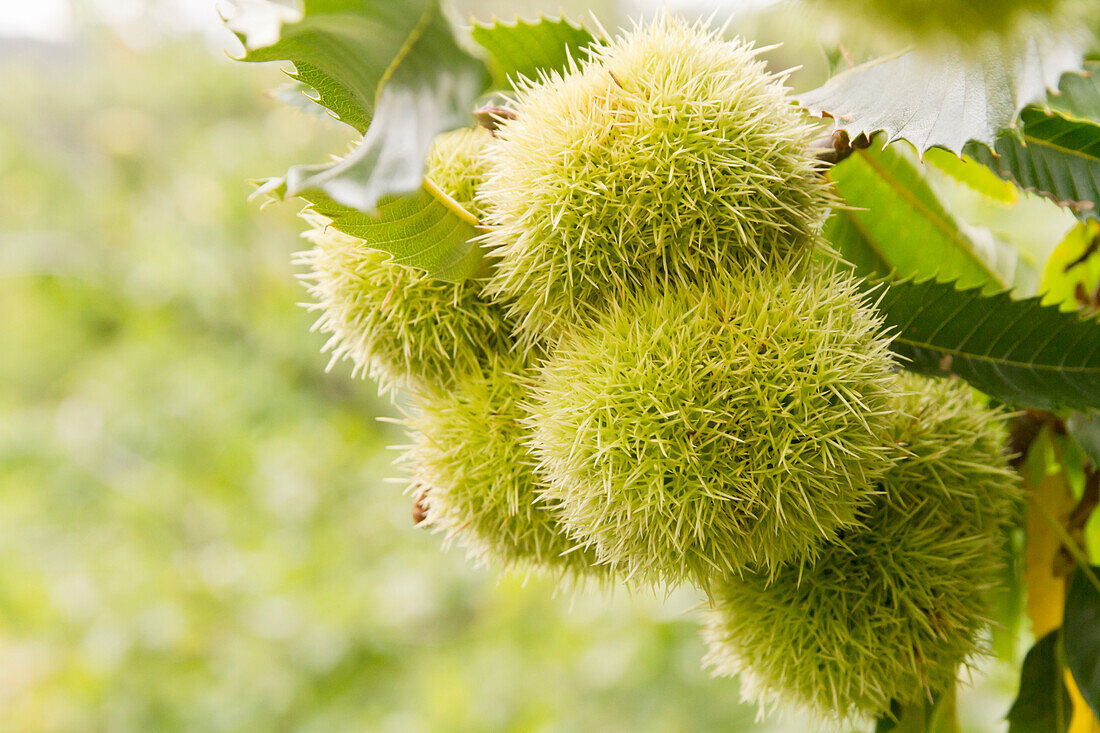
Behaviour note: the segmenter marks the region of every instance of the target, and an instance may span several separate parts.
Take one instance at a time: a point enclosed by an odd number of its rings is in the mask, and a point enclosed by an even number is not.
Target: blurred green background
[[[699,599],[687,592],[664,597],[555,596],[553,585],[470,567],[459,551],[442,552],[439,537],[414,529],[389,446],[403,442],[401,430],[375,419],[395,412],[342,363],[329,372],[291,260],[302,227],[291,204],[258,213],[245,179],[282,173],[290,164],[319,161],[344,147],[351,135],[337,124],[284,107],[264,93],[285,79],[277,68],[234,64],[235,39],[218,26],[213,0],[88,2],[43,2],[61,15],[26,26],[10,13],[0,52],[0,301],[0,731],[695,731],[802,730],[804,724],[781,719],[753,726],[756,710],[739,705],[736,682],[707,678],[692,611]],[[791,37],[776,63],[808,63],[803,79],[824,76],[829,60],[805,40],[816,30],[789,13],[745,23],[765,41]],[[1014,671],[994,669],[993,680],[963,699],[964,719],[994,722],[1012,700]],[[477,17],[557,7],[543,3],[464,3]],[[591,7],[609,28],[642,6],[606,3],[567,6],[574,12]]]

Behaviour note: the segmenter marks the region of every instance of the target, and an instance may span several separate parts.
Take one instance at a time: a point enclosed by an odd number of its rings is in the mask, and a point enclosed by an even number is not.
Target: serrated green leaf
[[[318,103],[315,92],[313,88],[299,81],[293,80],[272,89],[269,93],[272,98],[308,116],[315,118],[323,118],[332,121],[336,120],[335,116],[328,110]]]
[[[889,274],[893,271],[893,266],[881,251],[876,247],[875,240],[871,233],[864,229],[858,217],[851,211],[837,207],[824,225],[823,236],[853,269],[856,274],[868,278]]]
[[[961,290],[952,283],[929,280],[921,282],[899,282],[891,284],[878,301],[878,307],[894,334],[892,347],[906,369],[933,376],[957,375],[980,390],[1008,404],[1045,409],[1069,408],[1086,411],[1100,409],[1100,320],[1085,319],[1041,303],[1040,299],[1013,300],[1007,292],[983,295],[980,288]]]
[[[1074,571],[1069,583],[1066,596],[1064,622],[1062,629],[1066,664],[1084,700],[1095,715],[1100,715],[1100,592],[1094,584],[1096,575],[1100,572],[1100,567],[1084,568],[1078,566]]]
[[[421,187],[425,167],[424,160],[436,135],[446,130],[462,126],[470,119],[472,103],[488,84],[488,74],[482,63],[466,54],[457,44],[447,21],[437,4],[433,3],[388,72],[379,94],[375,114],[363,139],[348,156],[333,164],[291,168],[286,177],[288,193],[309,199],[321,193],[339,204],[364,212],[373,212],[383,197],[409,195]]]
[[[1100,216],[1100,83],[1094,75],[1100,71],[1100,63],[1092,61],[1085,63],[1085,74],[1067,73],[1061,79],[1058,92],[1047,95],[1046,104],[1028,107],[1021,114],[1022,132],[1003,133],[997,140],[992,151],[986,146],[971,144],[965,150],[999,176],[1066,206],[1083,218]]]
[[[315,192],[302,197],[313,211],[329,219],[333,228],[364,241],[368,247],[390,253],[393,261],[424,270],[433,277],[450,282],[460,282],[475,274],[482,265],[481,249],[474,240],[478,233],[472,216],[428,182],[424,188],[410,195],[399,197],[388,197],[379,202],[376,215],[368,215],[340,204],[321,193]],[[271,179],[257,190],[255,195],[282,198],[288,195],[283,179]]]
[[[277,42],[283,25],[301,21],[303,12],[296,0],[226,0],[231,13],[221,16],[227,28],[237,36],[246,50],[268,46]]]
[[[826,226],[825,237],[863,275],[897,273],[902,277],[936,275],[942,279],[958,280],[965,286],[1010,283],[1015,260],[1011,251],[975,241],[963,231],[937,198],[917,167],[895,148],[859,150],[829,172],[848,208],[838,208]]]
[[[278,38],[268,45],[252,46],[256,42],[241,26],[245,21],[235,15],[226,22],[246,46],[246,54],[241,60],[250,62],[289,61],[296,67],[292,77],[316,90],[319,104],[331,111],[337,118],[361,132],[365,132],[373,115],[378,88],[388,69],[431,4],[430,0],[306,0],[301,21],[283,24],[278,32]],[[269,41],[266,31],[260,38],[260,42]]]
[[[1013,181],[1022,188],[1044,195],[1084,216],[1100,216],[1100,124],[1073,119],[1059,114],[1030,107],[1021,113],[1022,131],[1020,135],[1006,134],[996,140],[993,152],[984,146],[972,144],[966,147],[967,153],[1005,179]]]
[[[934,52],[915,49],[867,63],[836,75],[823,86],[799,96],[798,102],[812,114],[832,117],[853,139],[861,133],[870,136],[882,131],[889,142],[905,139],[922,152],[936,146],[959,153],[970,139],[992,145],[1000,132],[1011,125],[1022,108],[1043,97],[1047,90],[1056,88],[1063,72],[1080,69],[1089,34],[1078,31],[1050,31],[1033,34],[1021,43],[1001,44],[992,39],[965,52],[943,49]]]
[[[1067,731],[1072,710],[1072,702],[1066,686],[1059,651],[1061,640],[1060,629],[1049,633],[1034,644],[1025,657],[1022,665],[1018,695],[1008,713],[1009,733],[1063,733]]]
[[[490,55],[490,67],[493,73],[494,84],[499,88],[507,87],[518,78],[537,79],[539,73],[565,69],[570,57],[578,59],[581,50],[595,40],[590,32],[564,18],[552,19],[540,17],[537,21],[531,22],[517,18],[512,24],[498,21],[491,24],[475,24],[472,30],[472,36]]]
[[[352,153],[336,164],[294,167],[286,176],[289,194],[317,191],[342,204],[366,212],[373,212],[381,197],[409,195],[420,188],[426,155],[436,134],[467,123],[473,102],[490,81],[484,64],[460,48],[436,0],[307,0],[301,21],[282,25],[277,42],[247,51],[244,61],[291,60],[297,69],[294,78],[316,90],[318,102],[365,135]],[[246,45],[249,36],[239,33]]]
[[[969,156],[959,156],[940,148],[932,148],[925,153],[924,162],[937,168],[968,187],[980,193],[990,200],[1005,204],[1015,203],[1019,197],[1017,188],[1011,183],[1000,178],[986,167]]]
[[[1084,63],[1084,73],[1076,74],[1065,74],[1059,85],[1059,93],[1048,95],[1047,104],[1050,108],[1071,117],[1100,123],[1100,61],[1091,60]]]

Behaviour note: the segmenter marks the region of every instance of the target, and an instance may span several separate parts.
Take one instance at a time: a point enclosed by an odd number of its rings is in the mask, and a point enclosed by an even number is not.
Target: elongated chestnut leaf
[[[1077,30],[1048,30],[1034,33],[1019,43],[999,43],[990,38],[980,48],[923,50],[918,48],[870,62],[838,74],[821,87],[801,95],[798,102],[812,114],[832,117],[853,139],[861,133],[871,136],[881,131],[889,142],[905,139],[922,152],[932,147],[942,147],[957,153],[972,139],[992,146],[999,132],[1011,126],[1020,110],[1043,97],[1048,89],[1056,88],[1063,73],[1081,68],[1083,52],[1089,40],[1088,33]]]
[[[1059,650],[1061,642],[1061,630],[1055,630],[1036,642],[1025,656],[1021,670],[1019,692],[1008,713],[1009,733],[1063,733],[1067,732],[1072,709],[1072,702],[1066,685]]]
[[[981,288],[961,290],[953,283],[930,280],[891,283],[877,303],[894,335],[892,346],[906,369],[933,376],[957,375],[982,391],[1009,404],[1045,409],[1100,410],[1100,321],[1094,318],[1086,320],[1052,306],[1044,306],[1039,298],[1015,300],[1006,292],[983,294]]]
[[[1036,107],[1029,107],[1021,113],[1022,132],[1002,135],[996,141],[992,151],[983,145],[971,144],[966,147],[967,153],[1002,177],[1027,190],[1041,194],[1072,210],[1080,216],[1100,217],[1100,123],[1075,119],[1058,112],[1046,112]]]
[[[250,62],[291,61],[295,66],[290,76],[316,91],[316,102],[328,110],[337,118],[364,133],[373,115],[380,82],[431,4],[430,0],[304,0],[304,12],[296,22],[277,23],[293,16],[280,3],[269,2],[265,22],[275,24],[261,33],[256,29],[258,10],[253,3],[238,2],[227,23],[244,44],[247,53],[241,60]]]
[[[411,194],[420,189],[425,169],[424,160],[436,135],[444,131],[462,126],[471,120],[473,102],[488,84],[488,73],[482,64],[460,49],[441,10],[434,2],[409,38],[399,58],[395,60],[379,92],[375,114],[363,139],[345,158],[331,165],[294,167],[286,175],[288,193],[292,195],[306,194],[307,201],[321,193],[342,205],[367,213],[374,213],[376,206],[383,197]]]
[[[498,88],[507,88],[518,78],[537,79],[540,72],[560,71],[566,68],[569,58],[578,59],[583,58],[581,50],[595,40],[590,32],[563,17],[555,19],[541,17],[535,21],[525,21],[518,18],[510,23],[495,21],[490,24],[474,24],[471,37],[489,53],[494,85]]]
[[[365,135],[350,154],[334,164],[293,167],[284,178],[290,195],[312,192],[362,212],[374,214],[380,199],[414,194],[421,188],[425,158],[436,134],[468,123],[474,102],[490,82],[487,68],[459,46],[437,0],[307,0],[303,17],[299,22],[281,25],[277,42],[247,51],[244,61],[292,60],[297,70],[292,76],[317,91],[317,101]],[[240,35],[248,47],[248,34]]]
[[[1100,60],[1087,60],[1084,65],[1084,73],[1064,75],[1059,85],[1058,93],[1047,96],[1047,107],[1073,118],[1100,123]]]
[[[1095,715],[1100,715],[1100,592],[1083,568],[1077,566],[1070,580],[1066,596],[1063,633],[1066,664],[1084,700]],[[1100,572],[1100,567],[1092,567],[1093,578]]]
[[[313,211],[329,219],[332,227],[346,234],[362,239],[368,247],[391,253],[393,261],[422,269],[435,278],[452,282],[460,282],[473,275],[481,265],[481,250],[473,240],[477,233],[476,220],[453,200],[427,182],[425,187],[409,195],[385,198],[380,201],[375,216],[341,205],[322,193],[314,192],[303,197]],[[257,190],[256,195],[280,199],[287,195],[285,184],[282,179],[271,179]]]
[[[944,280],[958,280],[962,286],[987,285],[1007,286],[1012,283],[1018,258],[1014,250],[992,240],[976,240],[958,224],[926,182],[920,169],[896,148],[877,149],[859,150],[829,172],[846,204],[836,209],[825,230],[825,235],[835,249],[863,275],[896,273],[900,278],[936,276]]]
[[[966,155],[960,156],[940,148],[932,148],[925,152],[923,162],[942,171],[961,183],[991,200],[1006,205],[1014,204],[1019,198],[1019,192],[1016,186],[1011,182],[1003,180],[985,166]]]

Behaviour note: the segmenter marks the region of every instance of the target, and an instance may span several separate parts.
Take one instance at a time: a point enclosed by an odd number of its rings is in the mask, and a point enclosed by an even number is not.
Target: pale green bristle
[[[515,101],[515,119],[503,123],[487,153],[491,163],[479,196],[490,228],[484,239],[498,261],[488,291],[509,305],[509,311],[528,340],[551,338],[656,273],[668,282],[685,284],[712,273],[741,267],[744,262],[803,250],[813,243],[832,201],[809,144],[814,130],[789,101],[782,78],[768,73],[754,49],[740,41],[726,41],[704,26],[666,17],[593,49],[586,61],[520,88]]]
[[[1002,451],[1005,438],[1001,415],[973,401],[966,385],[907,375],[900,377],[901,395],[893,413],[891,435],[895,465],[878,481],[883,491],[864,516],[864,527],[850,529],[803,566],[784,569],[770,579],[759,573],[717,581],[704,635],[710,648],[706,661],[721,675],[739,674],[744,697],[767,707],[799,705],[826,719],[882,714],[894,699],[904,704],[915,703],[954,684],[957,667],[979,654],[987,615],[986,592],[998,574],[1003,526],[1019,490]]]
[[[607,579],[608,567],[599,565],[593,552],[569,537],[558,520],[555,502],[540,497],[540,482],[526,444],[528,429],[523,425],[521,402],[534,375],[530,369],[513,359],[493,361],[482,374],[461,376],[450,391],[420,394],[408,423],[415,444],[405,456],[418,490],[426,490],[427,522],[467,548],[475,557],[506,566],[541,569],[576,578]]]
[[[627,297],[593,325],[568,332],[544,366],[530,406],[535,451],[549,482],[547,496],[562,503],[564,521],[576,537],[592,541],[601,557],[630,577],[670,584],[691,580],[705,586],[710,577],[758,567],[772,572],[785,563],[809,557],[840,528],[855,523],[858,510],[870,501],[873,483],[889,466],[885,433],[893,393],[892,364],[874,312],[862,302],[851,279],[779,267],[751,268],[691,290],[648,287]]]
[[[477,218],[482,216],[481,208],[476,199],[476,188],[484,179],[487,172],[487,160],[483,152],[492,138],[485,128],[462,128],[443,134],[437,138],[427,159],[426,176],[458,203]]]
[[[449,384],[456,374],[478,373],[491,357],[513,350],[512,328],[501,307],[482,297],[483,279],[473,278],[457,284],[434,279],[420,270],[390,261],[390,254],[369,248],[362,240],[338,232],[313,215],[314,228],[304,235],[315,247],[299,255],[297,262],[310,268],[304,279],[320,313],[315,329],[332,335],[325,349],[331,351],[333,362],[347,358],[354,363],[354,373],[372,376],[385,391],[404,386],[424,388]],[[489,136],[486,131],[460,130],[438,137],[428,162],[428,174],[441,189],[477,214],[472,194],[483,173],[479,155]]]

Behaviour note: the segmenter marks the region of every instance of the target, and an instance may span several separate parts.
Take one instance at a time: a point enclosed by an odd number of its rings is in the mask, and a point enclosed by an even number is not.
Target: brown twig
[[[1091,302],[1091,298],[1082,282],[1077,282],[1074,286],[1074,294],[1075,298],[1081,306],[1088,306]]]
[[[413,524],[418,526],[425,522],[429,516],[425,502],[428,493],[428,489],[423,489],[415,495],[412,511]]]
[[[1083,494],[1071,514],[1067,522],[1067,527],[1071,532],[1074,530],[1083,531],[1086,524],[1095,509],[1100,503],[1100,469],[1089,467],[1085,467],[1085,474],[1086,479]]]
[[[1085,250],[1080,256],[1064,266],[1063,271],[1065,273],[1071,269],[1083,263],[1087,260],[1100,249],[1100,233],[1094,236]]]
[[[516,119],[516,115],[514,111],[506,107],[492,104],[488,104],[474,111],[474,116],[479,126],[484,128],[495,134],[502,121]]]
[[[1090,295],[1083,282],[1078,281],[1074,286],[1074,295],[1081,309],[1087,314],[1095,310],[1100,309],[1100,281]]]
[[[1014,418],[1010,425],[1007,447],[1011,457],[1010,462],[1013,467],[1019,468],[1025,463],[1027,455],[1033,443],[1045,425],[1050,425],[1056,434],[1064,434],[1066,430],[1064,421],[1053,413],[1047,411],[1034,409],[1025,411]]]
[[[816,140],[813,147],[820,151],[816,156],[819,161],[827,166],[835,165],[844,160],[857,150],[862,150],[870,147],[871,142],[867,135],[862,133],[851,140],[846,130],[838,129],[828,135]]]
[[[1085,471],[1086,479],[1083,494],[1068,517],[1065,524],[1066,532],[1078,548],[1085,548],[1085,528],[1094,511],[1100,503],[1100,469],[1086,466]],[[1072,569],[1076,563],[1076,559],[1070,549],[1063,545],[1057,558],[1055,570],[1067,575]]]

